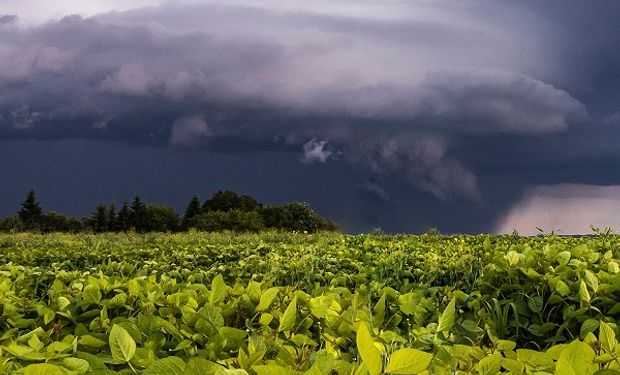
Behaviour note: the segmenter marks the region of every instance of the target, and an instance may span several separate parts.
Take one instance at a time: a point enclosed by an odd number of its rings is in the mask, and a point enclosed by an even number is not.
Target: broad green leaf
[[[99,286],[95,284],[87,284],[83,291],[83,300],[86,302],[94,304],[98,304],[101,300],[102,296]]]
[[[259,322],[262,326],[266,326],[270,324],[273,319],[273,315],[272,315],[268,313],[262,313],[260,317]]]
[[[523,374],[525,371],[525,365],[517,360],[510,358],[504,358],[502,361],[502,367],[514,374]]]
[[[90,353],[82,352],[78,351],[76,354],[76,357],[82,359],[86,360],[89,364],[91,369],[95,370],[96,369],[101,369],[105,368],[105,362],[99,357],[95,355]]]
[[[256,309],[258,311],[262,311],[260,312],[267,310],[277,295],[280,289],[279,287],[273,287],[266,290],[261,294],[259,303]]]
[[[564,296],[568,295],[571,291],[567,284],[564,281],[560,280],[555,284],[555,290],[559,295]]]
[[[215,374],[219,371],[224,369],[224,367],[218,364],[199,357],[192,357],[186,365],[184,375],[196,375],[211,374]]]
[[[595,293],[599,290],[598,289],[599,284],[597,276],[589,270],[585,270],[584,273],[585,281],[588,287]]]
[[[25,367],[23,373],[25,375],[64,375],[65,373],[61,367],[52,364],[44,363],[39,364],[32,364]]]
[[[548,354],[528,349],[517,349],[516,353],[517,355],[517,360],[528,366],[538,369],[551,369],[554,363],[552,358]]]
[[[45,346],[44,344],[39,338],[36,334],[32,334],[28,340],[28,345],[32,348],[37,351],[39,351]]]
[[[586,319],[582,324],[580,330],[580,337],[583,339],[588,333],[596,331],[597,328],[598,330],[599,324],[599,320],[595,319]]]
[[[516,346],[516,342],[508,340],[498,340],[496,344],[497,349],[501,351],[512,351],[514,350]]]
[[[614,328],[609,324],[605,322],[600,322],[599,339],[602,348],[608,353],[615,353],[615,349],[618,344]]]
[[[58,308],[60,311],[65,310],[65,308],[71,304],[70,300],[68,298],[61,296],[62,297],[58,297],[57,302]]]
[[[251,368],[259,375],[296,375],[300,373],[289,368],[276,365],[256,365]]]
[[[83,359],[70,357],[68,358],[64,358],[63,361],[63,365],[67,368],[78,373],[79,374],[83,374],[90,370],[90,366],[89,362]]]
[[[157,360],[147,367],[143,373],[145,375],[184,375],[186,366],[185,362],[179,357],[172,356]]]
[[[434,355],[415,349],[410,349],[406,348],[395,351],[391,356],[386,370],[388,373],[405,375],[414,374],[419,374],[427,369]]]
[[[78,341],[79,344],[84,346],[97,349],[102,347],[106,345],[106,342],[95,337],[91,335],[84,335],[79,338]]]
[[[559,253],[558,253],[556,257],[557,260],[560,265],[567,265],[571,257],[571,253],[568,251],[564,251]]]
[[[502,355],[498,353],[485,357],[476,365],[477,371],[478,369],[478,374],[483,375],[493,375],[499,373],[502,367],[503,359]]]
[[[381,374],[383,367],[382,355],[378,348],[375,346],[374,341],[366,323],[360,323],[357,331],[356,338],[358,351],[363,362],[371,375],[377,375]]]
[[[222,275],[218,274],[213,280],[211,286],[211,290],[209,296],[209,301],[213,306],[223,301],[227,294],[228,287],[224,281]]]
[[[216,334],[219,328],[223,327],[225,322],[221,312],[219,308],[213,306],[207,303],[196,314],[197,318],[196,322],[195,327],[199,332],[207,334],[208,336],[212,336]]]
[[[130,361],[135,353],[136,349],[136,344],[132,337],[125,329],[115,323],[112,327],[109,337],[109,344],[111,352],[113,359],[126,362]]]
[[[537,313],[539,313],[543,308],[544,303],[543,298],[542,296],[534,296],[529,298],[528,298],[527,302],[528,306],[532,312]]]
[[[591,298],[585,282],[583,280],[580,282],[579,291],[579,296],[581,300],[582,301],[589,305],[591,300]]]
[[[556,364],[555,374],[560,375],[578,375],[593,374],[597,366],[592,362],[595,357],[595,354],[592,348],[588,345],[578,340],[576,340],[565,347],[564,351],[561,354]]]
[[[297,309],[297,300],[295,296],[288,306],[283,314],[280,319],[280,323],[278,329],[279,332],[290,331],[293,329],[296,321]]]
[[[318,375],[327,375],[331,374],[334,366],[335,360],[334,356],[324,350],[320,350],[317,354],[316,358],[312,365],[311,369],[309,370]]]
[[[454,324],[455,320],[455,299],[452,299],[449,303],[439,319],[437,328],[437,332],[449,332],[452,328]]]

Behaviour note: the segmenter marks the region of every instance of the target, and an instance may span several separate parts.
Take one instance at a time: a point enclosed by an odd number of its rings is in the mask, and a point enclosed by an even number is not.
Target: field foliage
[[[439,235],[404,236],[268,233],[246,234],[189,232],[176,234],[47,234],[0,234],[0,372],[30,374],[305,374],[492,374],[500,372],[519,374],[620,374],[620,346],[616,337],[620,315],[620,238],[606,234],[588,238]]]

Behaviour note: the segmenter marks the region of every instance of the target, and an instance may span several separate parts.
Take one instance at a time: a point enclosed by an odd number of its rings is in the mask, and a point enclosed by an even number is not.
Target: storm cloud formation
[[[492,230],[495,219],[531,185],[568,182],[616,184],[620,175],[601,182],[601,173],[582,174],[583,169],[618,157],[612,140],[620,137],[617,126],[620,79],[613,65],[619,59],[608,48],[618,32],[612,26],[620,5],[591,6],[580,19],[564,11],[558,2],[451,2],[335,2],[313,6],[268,2],[174,3],[88,16],[69,15],[42,23],[28,23],[10,15],[0,17],[0,138],[6,140],[52,140],[77,138],[161,148],[200,150],[229,154],[284,152],[295,155],[300,168],[325,168],[332,165],[363,177],[350,191],[372,210],[367,198],[388,210],[399,197],[418,207],[434,207],[442,213],[423,224],[415,222],[412,231],[430,223],[451,230]],[[470,228],[441,223],[441,215],[465,209],[488,217]],[[404,228],[370,215],[367,224],[400,230]],[[585,29],[596,40],[583,42]],[[602,52],[603,60],[587,57]],[[556,168],[571,162],[574,168]]]

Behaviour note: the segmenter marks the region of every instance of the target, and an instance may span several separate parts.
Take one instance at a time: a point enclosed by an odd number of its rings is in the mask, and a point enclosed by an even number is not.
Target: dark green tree
[[[107,230],[110,231],[116,231],[120,229],[118,229],[117,216],[115,206],[112,202],[108,208],[107,213],[108,225]]]
[[[308,204],[304,202],[296,202],[277,206],[265,206],[260,211],[264,223],[266,227],[271,228],[299,231],[315,232],[320,230],[331,231],[338,230],[335,223],[316,214]]]
[[[17,214],[11,216],[3,218],[0,218],[0,231],[7,231],[5,232],[14,231],[20,231],[24,229],[23,227],[23,223],[22,222]]]
[[[191,226],[199,230],[210,231],[218,231],[229,230],[239,232],[257,232],[264,228],[264,227],[261,215],[256,211],[243,211],[235,209],[226,212],[222,211],[211,211],[198,215],[191,219]]]
[[[19,218],[23,224],[25,229],[30,230],[40,230],[42,222],[43,216],[43,211],[39,203],[36,199],[34,191],[31,190],[28,194],[26,200],[22,204],[21,209],[18,213]]]
[[[148,214],[146,206],[141,200],[139,196],[135,196],[133,201],[131,205],[131,225],[138,233],[143,233],[150,231],[148,219]]]
[[[98,205],[95,210],[92,214],[87,221],[90,227],[93,231],[98,233],[107,231],[109,227],[108,214],[107,209],[105,205]]]
[[[132,215],[131,210],[127,202],[124,202],[116,217],[116,230],[121,231],[127,231],[131,229]]]
[[[203,205],[203,212],[221,211],[226,212],[233,210],[247,211],[251,211],[255,210],[261,206],[255,199],[247,195],[239,196],[236,192],[225,190],[226,191],[219,190],[208,200]]]
[[[173,208],[167,206],[151,204],[146,206],[148,225],[148,231],[167,232],[177,231],[180,225],[179,218]]]
[[[201,207],[199,198],[195,194],[190,201],[185,211],[182,221],[181,226],[183,230],[188,230],[191,219],[200,214],[201,214]]]
[[[82,230],[82,225],[81,221],[75,218],[65,216],[52,211],[51,211],[44,214],[42,219],[41,230],[46,233],[51,232],[78,232]]]

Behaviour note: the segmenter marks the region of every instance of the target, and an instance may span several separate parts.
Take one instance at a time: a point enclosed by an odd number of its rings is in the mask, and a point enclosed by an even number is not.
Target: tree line
[[[264,229],[275,229],[310,232],[323,231],[334,231],[338,229],[334,222],[316,214],[306,202],[297,202],[278,205],[265,205],[249,196],[226,190],[221,190],[216,192],[202,204],[198,196],[192,196],[181,218],[172,207],[158,204],[145,204],[138,195],[130,203],[125,201],[118,211],[114,204],[98,205],[89,216],[82,218],[65,216],[52,211],[46,213],[37,199],[34,191],[30,191],[17,214],[0,219],[0,231],[76,232],[124,232],[133,231],[141,233],[150,232],[177,232],[192,229],[204,231],[221,231],[225,230],[257,232]]]

